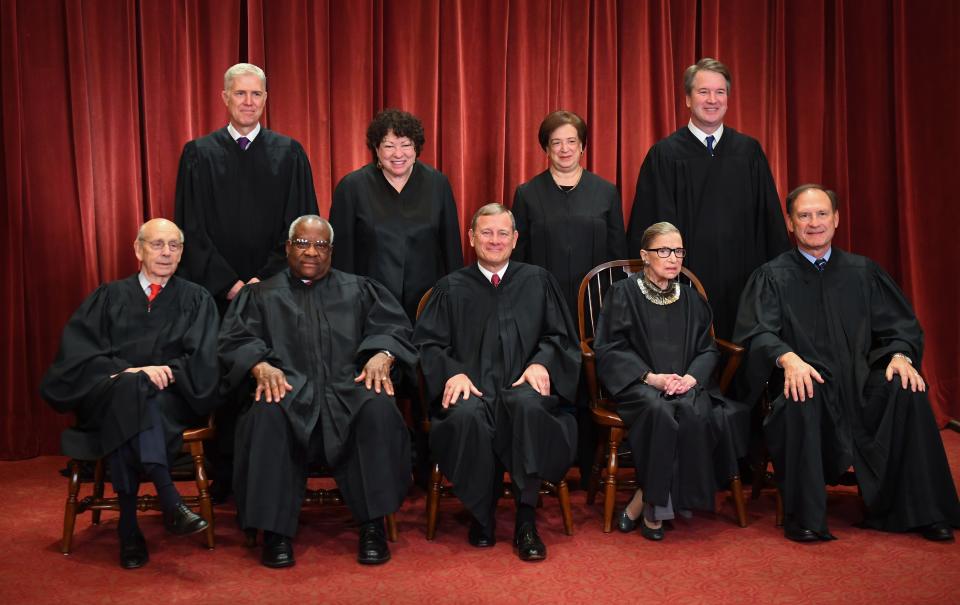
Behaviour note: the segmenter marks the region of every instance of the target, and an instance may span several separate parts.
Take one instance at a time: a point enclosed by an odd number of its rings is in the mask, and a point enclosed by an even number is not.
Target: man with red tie
[[[184,505],[170,477],[170,461],[180,450],[182,430],[200,423],[214,403],[219,377],[216,354],[219,318],[212,298],[202,287],[174,276],[184,248],[184,235],[173,222],[156,218],[142,225],[133,246],[141,267],[137,275],[102,285],[84,301],[65,326],[58,355],[42,380],[41,395],[59,412],[76,412],[77,424],[62,435],[63,454],[79,460],[108,459],[112,483],[120,501],[120,566],[130,569],[143,566],[148,560],[147,546],[136,519],[137,498],[141,476],[145,476],[155,485],[167,530],[176,535],[193,534],[207,528],[207,522]]]
[[[517,509],[513,540],[520,560],[537,561],[546,558],[546,549],[535,527],[535,510],[541,481],[561,481],[573,459],[578,429],[570,405],[575,399],[580,363],[575,327],[555,277],[542,267],[509,260],[519,238],[512,212],[499,204],[488,204],[479,209],[473,218],[469,236],[479,262],[456,271],[438,281],[415,328],[414,341],[420,350],[422,368],[434,418],[430,434],[430,448],[445,476],[453,483],[455,492],[474,517],[467,538],[475,548],[495,545],[495,508],[502,489],[503,469],[509,471],[515,491]]]

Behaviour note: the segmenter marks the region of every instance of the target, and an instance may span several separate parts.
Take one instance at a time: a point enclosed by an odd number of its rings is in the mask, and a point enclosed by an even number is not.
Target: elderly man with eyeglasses
[[[418,359],[410,340],[412,329],[404,310],[390,292],[375,280],[330,269],[334,235],[331,224],[317,215],[306,215],[292,221],[286,246],[288,269],[268,279],[242,289],[226,313],[220,332],[220,359],[227,386],[249,393],[237,423],[234,482],[240,525],[247,530],[264,530],[261,562],[268,567],[286,567],[294,564],[292,541],[297,529],[309,464],[319,463],[331,470],[347,506],[360,526],[358,561],[363,564],[381,564],[391,557],[385,538],[384,517],[400,507],[411,481],[409,434],[394,400],[394,385],[401,367],[411,372]]]
[[[136,519],[138,487],[143,475],[155,485],[167,530],[176,535],[193,534],[207,528],[207,522],[184,505],[170,477],[170,462],[180,450],[183,429],[197,424],[213,407],[218,381],[216,341],[219,318],[213,298],[201,287],[174,275],[184,248],[184,235],[174,222],[156,218],[142,225],[133,246],[141,271],[125,279],[104,284],[86,299],[64,328],[59,354],[42,380],[41,395],[59,412],[76,412],[77,425],[63,433],[62,452],[78,460],[108,459],[112,483],[120,503],[119,535],[121,566],[128,569],[142,567],[148,560],[147,546]]]

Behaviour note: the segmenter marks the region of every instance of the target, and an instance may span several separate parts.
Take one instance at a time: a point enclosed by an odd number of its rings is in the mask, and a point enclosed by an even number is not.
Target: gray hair
[[[704,57],[695,64],[688,67],[684,73],[684,87],[686,95],[690,95],[693,90],[693,82],[696,75],[699,71],[709,71],[717,73],[723,76],[726,82],[726,91],[729,95],[732,82],[729,69],[721,62],[712,58]]]
[[[475,230],[479,216],[492,216],[507,213],[510,217],[513,231],[516,231],[516,223],[515,218],[511,210],[499,203],[493,202],[495,203],[489,203],[479,208],[475,213],[471,221],[471,230]]]
[[[257,76],[260,80],[262,88],[266,91],[266,79],[265,72],[259,67],[255,65],[247,63],[239,63],[228,68],[224,74],[224,91],[229,91],[232,83],[235,78],[245,75],[252,75]]]
[[[303,215],[297,218],[290,224],[288,232],[288,239],[293,241],[296,229],[301,223],[316,221],[329,230],[330,236],[329,243],[332,245],[334,241],[334,229],[329,221],[317,215],[310,214],[308,215]]]
[[[643,233],[641,240],[641,249],[645,249],[649,247],[654,239],[660,236],[674,233],[681,234],[678,228],[672,224],[664,221],[652,224]]]
[[[161,221],[169,223],[175,227],[179,235],[179,239],[181,244],[185,243],[185,238],[183,230],[179,228],[179,226],[167,219],[160,218],[158,219],[151,219],[143,223],[138,229],[136,241],[145,241],[144,236],[145,229],[148,224],[155,221]]]

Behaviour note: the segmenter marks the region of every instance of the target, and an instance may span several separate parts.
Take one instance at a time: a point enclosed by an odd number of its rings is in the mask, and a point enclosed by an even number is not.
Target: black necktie
[[[822,272],[824,270],[826,263],[827,265],[827,260],[824,258],[819,258],[815,260],[814,264],[818,270],[818,271]]]

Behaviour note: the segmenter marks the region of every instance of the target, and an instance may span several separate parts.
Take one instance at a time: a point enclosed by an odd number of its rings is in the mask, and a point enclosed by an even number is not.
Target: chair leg
[[[573,536],[573,523],[569,492],[569,488],[566,480],[561,480],[556,486],[557,495],[560,503],[565,534],[569,536]]]
[[[189,443],[189,447],[194,464],[195,478],[198,491],[198,499],[200,514],[208,523],[205,534],[207,548],[212,550],[215,546],[214,517],[211,498],[208,487],[208,481],[205,470],[203,444],[199,441]]]
[[[604,533],[610,533],[612,530],[617,485],[618,459],[617,455],[619,444],[622,438],[622,429],[614,427],[609,430],[608,453],[608,457],[607,466],[604,478],[605,486],[605,494],[603,528]]]
[[[741,528],[747,527],[747,519],[744,498],[742,483],[739,475],[734,475],[730,483],[730,487],[735,505],[738,524]]]
[[[427,540],[433,540],[435,536],[437,522],[439,498],[440,498],[440,486],[442,478],[438,464],[434,464],[431,473],[427,496],[427,532],[426,536]]]
[[[74,460],[70,460],[69,465],[69,469],[70,475],[68,485],[68,494],[65,507],[63,533],[61,545],[61,552],[65,555],[69,554],[71,549],[73,532],[77,513],[78,499],[78,495],[80,486],[79,475],[79,464]]]
[[[398,538],[398,532],[395,514],[391,513],[386,516],[386,521],[387,537],[390,542],[397,542]]]
[[[586,501],[588,505],[594,505],[597,492],[599,490],[600,476],[602,472],[602,468],[603,456],[605,448],[605,444],[602,439],[598,439],[596,450],[587,489],[587,497]]]
[[[96,461],[94,472],[93,497],[93,502],[101,502],[104,492],[104,460],[101,458]],[[92,525],[99,525],[102,511],[95,508],[92,512]]]

